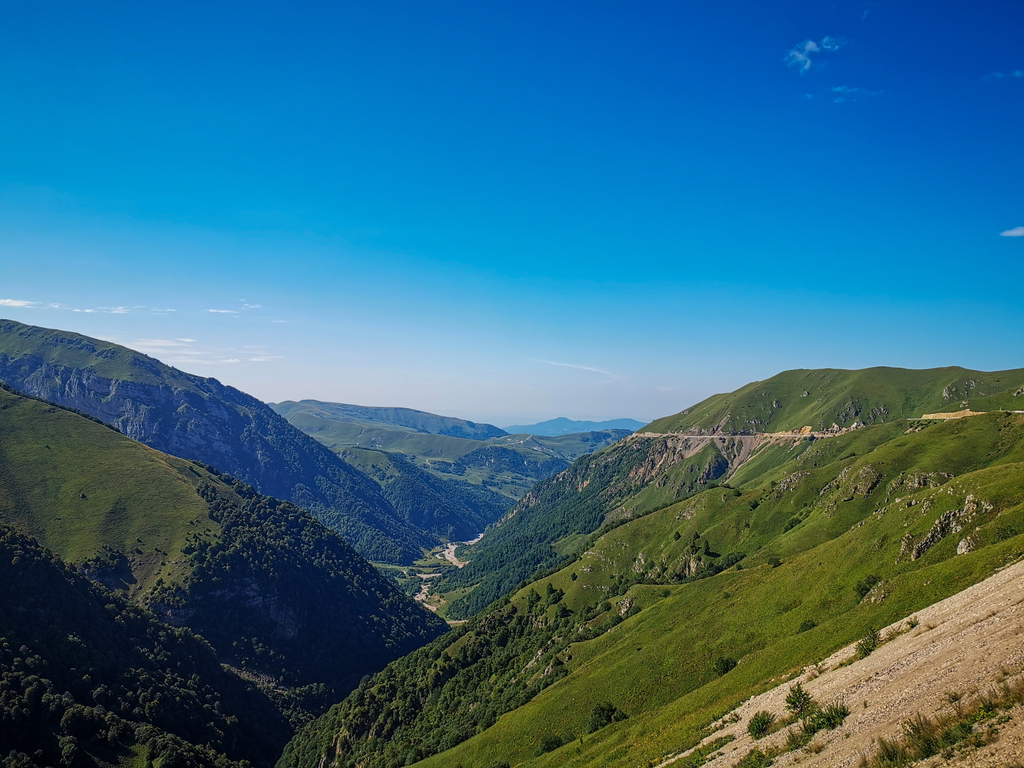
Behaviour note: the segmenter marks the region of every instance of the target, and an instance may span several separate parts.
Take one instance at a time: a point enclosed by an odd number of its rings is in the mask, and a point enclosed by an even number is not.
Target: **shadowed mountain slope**
[[[22,754],[11,765],[25,766],[114,764],[136,765],[141,758],[165,765],[226,766],[245,759],[257,766],[268,766],[290,733],[289,725],[271,702],[256,687],[222,668],[209,644],[189,631],[168,628],[149,613],[79,575],[33,541],[0,523],[0,742],[4,756]]]
[[[261,492],[294,502],[343,535],[364,557],[387,562],[411,562],[426,547],[437,543],[436,534],[410,526],[383,496],[378,485],[289,423],[261,401],[213,379],[185,373],[125,347],[71,333],[0,320],[0,380],[18,390],[88,414],[116,427],[126,435],[163,452],[212,465],[256,487]]]
[[[222,660],[256,680],[293,720],[301,720],[358,683],[359,678],[437,636],[447,625],[405,596],[339,536],[296,505],[270,498],[215,470],[157,452],[101,424],[48,403],[0,390],[0,520],[31,536],[94,579],[114,588],[175,626],[187,627],[207,638]]]

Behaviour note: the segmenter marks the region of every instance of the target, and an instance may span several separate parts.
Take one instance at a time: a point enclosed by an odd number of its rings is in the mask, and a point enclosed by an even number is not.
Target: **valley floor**
[[[930,715],[951,712],[951,699],[961,695],[964,702],[997,686],[1003,679],[1017,679],[1024,668],[1024,562],[1006,568],[984,581],[893,624],[880,632],[885,641],[867,658],[847,663],[858,654],[851,644],[796,678],[744,702],[704,744],[727,735],[736,738],[704,765],[708,768],[732,768],[755,746],[766,752],[771,747],[785,747],[787,728],[754,742],[746,729],[752,714],[765,709],[780,718],[786,714],[785,700],[791,686],[799,680],[815,699],[823,704],[842,699],[851,712],[841,727],[815,735],[811,748],[784,753],[775,758],[773,766],[794,765],[851,768],[874,756],[879,738],[891,740],[900,735],[903,722],[919,713]],[[1019,705],[1010,711],[989,745],[959,753],[950,759],[937,756],[917,764],[921,766],[1024,766],[1024,707]],[[689,752],[666,759],[658,766],[684,765]],[[986,729],[995,719],[978,724],[975,729]]]

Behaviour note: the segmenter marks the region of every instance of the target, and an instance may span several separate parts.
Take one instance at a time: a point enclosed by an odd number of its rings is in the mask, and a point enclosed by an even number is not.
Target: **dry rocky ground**
[[[823,704],[842,699],[851,712],[839,729],[816,733],[810,747],[784,753],[774,758],[773,766],[817,766],[832,768],[854,768],[875,754],[878,739],[899,737],[903,721],[919,713],[933,715],[951,712],[950,693],[962,695],[964,703],[1005,679],[1017,680],[1024,671],[1024,561],[1007,567],[981,582],[881,631],[882,638],[891,637],[866,658],[842,665],[858,655],[854,645],[848,646],[796,678],[743,703],[705,743],[727,735],[736,738],[705,764],[710,768],[732,768],[755,746],[767,751],[769,747],[786,745],[786,727],[755,742],[746,730],[752,714],[764,709],[781,718],[788,714],[784,702],[791,686],[799,680],[815,700]],[[938,766],[1024,768],[1024,705],[1008,711],[1009,720],[1000,724],[994,741],[984,746],[960,751],[950,758],[936,756],[915,765],[930,768]],[[664,767],[684,759],[686,752],[660,763]]]

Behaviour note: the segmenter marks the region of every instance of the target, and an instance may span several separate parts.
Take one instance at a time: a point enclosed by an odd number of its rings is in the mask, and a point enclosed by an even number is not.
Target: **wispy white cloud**
[[[210,309],[206,310],[210,313],[219,314],[232,314],[230,315],[238,314],[238,310],[218,309]]]
[[[999,234],[1003,237],[1024,237],[1024,226],[1019,226],[1004,231]]]
[[[536,360],[535,362],[550,366],[582,371],[595,374],[604,377],[602,383],[608,383],[623,380],[623,376],[614,372],[604,369],[596,367],[576,364],[549,360]]]
[[[248,358],[248,362],[271,362],[276,360],[283,359],[283,356],[277,355],[261,355],[257,356]]]
[[[0,306],[23,308],[34,308],[39,306],[39,302],[15,299],[0,299]]]
[[[569,368],[607,375],[614,375],[607,371],[599,368],[568,363],[544,360],[538,360],[537,362],[552,366]]]
[[[291,321],[285,320],[278,319],[270,321],[275,324],[284,324],[289,322]]]
[[[189,347],[193,344],[195,340],[189,339],[176,339],[172,340],[164,339],[137,339],[130,345],[137,349],[146,348],[154,348],[167,349]]]
[[[835,103],[841,103],[849,101],[855,101],[859,98],[867,98],[880,95],[885,92],[881,90],[875,91],[858,87],[853,87],[845,85],[832,87],[831,91],[836,95],[833,99]]]
[[[1009,78],[1013,79],[1020,78],[1024,79],[1024,70],[1018,69],[1006,72],[995,71],[984,77],[983,79],[987,81],[1005,79]]]
[[[831,36],[826,36],[819,42],[808,39],[796,45],[786,53],[783,60],[789,67],[796,68],[802,74],[810,70],[817,55],[823,52],[829,52],[839,50],[845,43],[842,39]]]
[[[251,304],[243,302],[243,309],[249,310],[252,309],[261,309],[263,305],[259,304]]]

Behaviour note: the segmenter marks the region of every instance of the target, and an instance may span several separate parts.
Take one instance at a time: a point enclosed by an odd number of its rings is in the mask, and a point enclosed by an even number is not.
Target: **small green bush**
[[[808,619],[801,622],[797,632],[802,633],[810,630],[816,627],[817,625],[815,621]]]
[[[614,705],[609,702],[600,702],[594,706],[588,725],[588,733],[593,733],[612,723],[627,719],[627,715],[620,710]]]
[[[724,675],[734,668],[737,663],[735,659],[728,657],[717,657],[713,663],[713,668],[716,675],[720,676]]]
[[[817,707],[810,693],[805,690],[799,682],[789,689],[786,699],[786,706],[789,711],[797,716],[802,716],[809,713]]]
[[[547,734],[542,737],[536,754],[539,756],[557,749],[563,745],[563,740],[561,736],[557,734]]]
[[[773,760],[758,748],[754,748],[744,756],[742,760],[736,764],[734,768],[766,768],[772,765]]]
[[[878,631],[872,628],[868,630],[864,637],[858,642],[856,647],[858,658],[863,659],[870,655],[878,646],[880,639]]]
[[[775,721],[775,715],[765,710],[762,710],[755,713],[749,721],[747,729],[752,738],[759,739],[768,734],[772,727]]]

